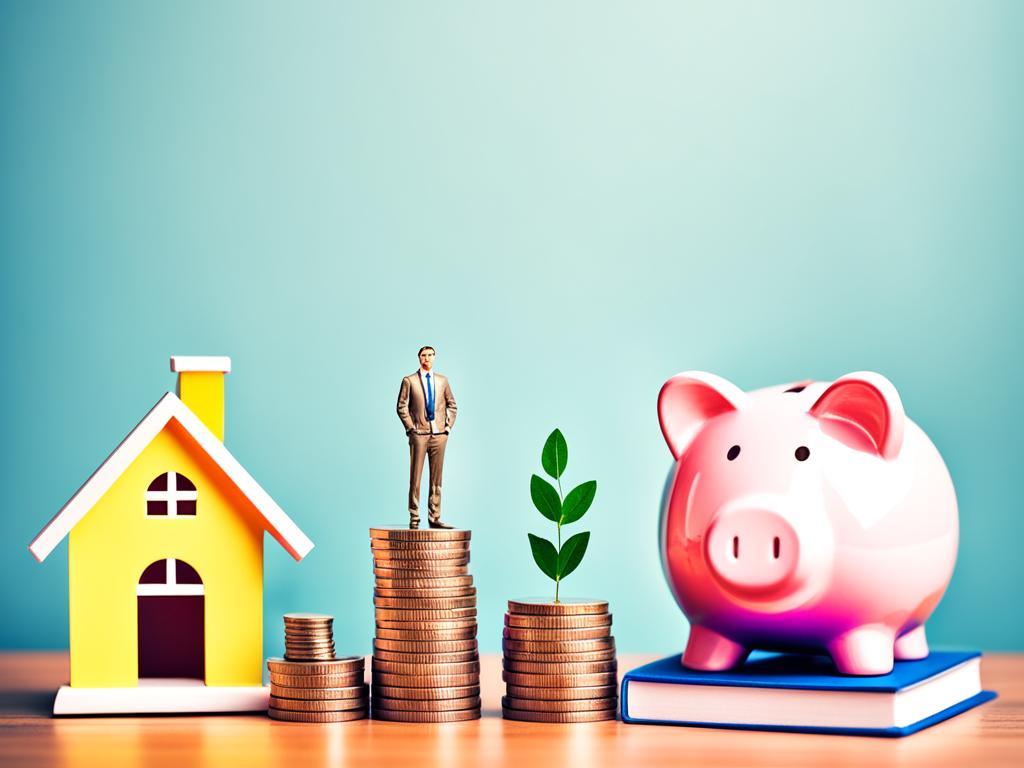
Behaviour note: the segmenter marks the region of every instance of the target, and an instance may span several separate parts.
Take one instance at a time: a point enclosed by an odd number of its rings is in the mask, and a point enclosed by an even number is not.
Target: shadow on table
[[[8,691],[0,692],[0,716],[9,715],[36,716],[51,717],[55,698],[55,691],[48,690],[46,691]]]

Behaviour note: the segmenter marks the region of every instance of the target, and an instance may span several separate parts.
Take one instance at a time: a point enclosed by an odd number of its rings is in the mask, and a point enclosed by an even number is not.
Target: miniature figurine
[[[892,671],[895,660],[921,659],[929,655],[924,626],[943,594],[952,574],[958,546],[958,511],[953,484],[937,448],[907,416],[895,387],[883,376],[870,372],[851,373],[831,383],[805,381],[746,393],[724,379],[705,372],[684,372],[666,381],[657,402],[662,430],[675,460],[662,512],[661,549],[665,573],[679,604],[692,625],[682,664],[695,670],[722,671],[742,663],[751,649],[827,651],[842,674],[881,675]]]
[[[441,521],[440,514],[443,460],[448,437],[455,421],[457,409],[456,402],[447,378],[433,370],[435,351],[432,346],[423,346],[418,353],[420,369],[402,379],[396,410],[408,436],[410,449],[410,474],[408,504],[411,529],[419,528],[420,487],[425,455],[429,462],[429,487],[428,505],[429,527],[447,529],[453,526]]]

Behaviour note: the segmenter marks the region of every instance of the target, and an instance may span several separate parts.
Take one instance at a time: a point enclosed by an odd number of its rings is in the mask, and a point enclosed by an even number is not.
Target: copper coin
[[[373,563],[375,574],[379,575],[396,577],[400,575],[413,578],[432,575],[441,576],[448,576],[468,573],[469,558],[462,558],[455,560],[429,561],[395,560],[386,560],[375,558]],[[376,573],[385,570],[391,570],[397,573]]]
[[[369,697],[364,698],[348,699],[312,700],[278,698],[272,695],[269,700],[269,706],[276,709],[309,712],[341,711],[366,708],[369,702]]]
[[[414,589],[374,588],[374,597],[382,597],[406,599],[413,598],[423,598],[434,599],[464,597],[476,597],[476,588],[472,586],[462,586],[460,587],[426,588]]]
[[[303,642],[286,640],[285,647],[297,650],[333,650],[334,646],[334,641],[322,642]]]
[[[615,697],[574,700],[537,700],[503,696],[501,702],[503,707],[514,709],[547,712],[576,712],[602,710],[616,710],[619,700]]]
[[[503,669],[501,678],[508,684],[524,687],[562,688],[615,685],[617,681],[616,673],[572,674],[536,674],[512,672]]]
[[[502,708],[503,717],[510,720],[553,723],[574,723],[593,722],[607,720],[615,720],[617,716],[617,709],[613,708],[605,710],[574,712],[541,712],[525,710]]]
[[[476,697],[480,695],[480,689],[479,685],[448,687],[402,687],[378,685],[374,684],[372,688],[372,697],[375,699],[379,697],[407,700],[435,700],[470,697]]]
[[[288,710],[282,710],[274,708],[268,708],[268,716],[273,719],[287,721],[311,723],[325,723],[360,720],[367,718],[367,709],[362,709],[328,712],[299,712]]]
[[[472,709],[479,709],[481,705],[481,700],[479,696],[473,696],[464,698],[415,700],[386,698],[377,696],[373,700],[374,710],[436,712]]]
[[[374,561],[384,563],[388,561],[436,561],[459,560],[467,561],[470,557],[469,547],[461,549],[418,549],[414,550],[404,549],[393,549],[375,548],[371,550]]]
[[[432,641],[430,642],[457,640],[472,640],[476,638],[477,624],[470,626],[452,629],[395,629],[383,627],[377,627],[376,634],[377,639],[418,641]]]
[[[589,640],[543,641],[528,641],[509,639],[502,639],[502,648],[506,651],[523,651],[533,653],[572,653],[614,649],[616,644],[613,637]]]
[[[463,529],[435,529],[427,528],[415,529],[399,526],[382,526],[370,528],[370,537],[376,539],[389,539],[403,541],[437,541],[470,540],[472,531]]]
[[[374,651],[391,651],[409,654],[410,653],[440,654],[471,651],[476,652],[478,644],[476,639],[441,641],[390,640],[378,638],[374,640]]]
[[[608,605],[607,601],[583,599],[565,599],[555,603],[548,598],[529,598],[520,600],[508,600],[508,613],[557,616],[564,616],[586,614],[600,614],[607,613]]]
[[[267,666],[269,671],[285,674],[299,675],[304,674],[330,674],[347,673],[361,671],[365,666],[365,659],[361,656],[348,656],[327,661],[305,662],[292,662],[284,659],[272,657],[267,659]]]
[[[464,651],[444,653],[419,653],[397,652],[375,648],[373,656],[375,660],[383,660],[408,663],[417,663],[432,664],[468,661],[479,661],[478,651],[474,649]]]
[[[375,577],[386,579],[408,579],[433,578],[447,578],[468,575],[468,565],[429,569],[402,569],[387,567],[374,567],[373,572]]]
[[[339,688],[309,688],[289,687],[271,684],[270,689],[271,696],[289,699],[345,699],[366,698],[369,693],[369,686],[364,683],[354,686]]]
[[[371,549],[415,551],[468,551],[470,542],[466,539],[456,540],[413,541],[396,539],[370,538]]]
[[[315,687],[330,688],[340,688],[356,686],[363,683],[364,675],[362,671],[352,674],[324,675],[288,675],[271,672],[269,676],[270,682],[277,685],[289,687],[302,687],[311,688]]]
[[[434,589],[473,586],[473,576],[467,574],[444,577],[428,577],[421,574],[410,578],[396,577],[392,578],[382,577],[376,579],[375,586],[380,589]]]
[[[376,619],[386,621],[427,621],[474,618],[477,614],[476,607],[467,607],[444,609],[404,609],[379,607],[374,609]],[[516,638],[520,639],[539,639],[537,638]]]
[[[336,657],[333,651],[332,651],[323,653],[291,653],[285,652],[284,659],[294,662],[329,661]]]
[[[407,610],[411,609],[420,610],[442,610],[464,608],[476,608],[476,598],[474,594],[469,596],[441,598],[437,597],[421,597],[403,598],[374,596],[373,601],[375,607]]]
[[[504,654],[504,659],[519,661],[545,663],[558,663],[562,662],[573,663],[615,660],[616,652],[614,648],[604,650],[572,653],[530,653],[522,651],[515,651],[507,650]]]
[[[574,629],[533,629],[510,627],[503,627],[503,637],[518,640],[533,640],[545,642],[573,640],[584,640],[610,637],[610,626],[602,627],[594,627]]]
[[[434,723],[464,721],[480,719],[481,714],[479,708],[462,710],[434,712],[401,711],[382,709],[372,709],[372,717],[377,720],[400,722]]]
[[[479,685],[479,673],[473,673],[458,675],[407,675],[374,671],[372,677],[373,683],[378,686],[409,687],[457,687],[475,685]]]
[[[475,635],[477,625],[475,617],[461,619],[428,620],[414,621],[388,621],[377,619],[376,624],[378,629],[421,631],[450,631],[471,629]]]
[[[617,685],[552,688],[522,687],[524,686],[506,685],[506,693],[510,696],[520,698],[539,700],[575,700],[597,698],[610,698],[617,695]]]
[[[377,659],[373,660],[372,668],[374,673],[381,672],[419,676],[424,675],[458,675],[474,673],[480,673],[480,661],[451,662],[438,664],[418,663],[408,663]]]
[[[503,663],[503,668],[512,672],[520,672],[536,674],[590,674],[617,671],[616,660],[572,663],[545,663],[527,662],[505,659]]]
[[[608,626],[612,624],[612,614],[587,614],[576,616],[547,616],[506,614],[504,620],[505,626],[523,628],[543,630],[554,629],[574,629],[592,627]]]

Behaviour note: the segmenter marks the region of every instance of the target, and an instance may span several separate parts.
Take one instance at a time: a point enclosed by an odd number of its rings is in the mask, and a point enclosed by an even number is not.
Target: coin
[[[295,653],[285,652],[284,658],[290,661],[296,662],[311,661],[328,661],[334,658],[333,650],[329,652],[317,653]]]
[[[512,627],[503,627],[503,637],[518,640],[533,640],[550,642],[552,641],[596,639],[610,636],[610,626],[595,627],[572,629],[531,629]]]
[[[373,707],[378,710],[438,712],[472,709],[479,709],[481,705],[481,700],[479,696],[472,696],[463,698],[443,699],[399,699],[376,696],[373,700]]]
[[[412,551],[456,551],[469,550],[469,539],[420,541],[412,540],[405,540],[390,538],[371,538],[370,543],[371,549],[399,550]]]
[[[376,579],[375,586],[381,589],[426,589],[445,588],[473,586],[473,577],[467,574],[444,577],[428,577],[421,575],[409,578],[397,577],[392,578],[382,577]]]
[[[504,658],[510,660],[545,663],[573,663],[614,660],[616,653],[614,647],[605,650],[571,653],[530,653],[522,651],[505,650]]]
[[[369,702],[369,697],[363,698],[341,699],[310,700],[281,698],[271,695],[269,699],[269,706],[276,709],[309,712],[318,712],[341,711],[366,708]]]
[[[542,641],[528,641],[509,639],[502,639],[503,650],[522,651],[533,653],[571,653],[615,649],[615,642],[613,637],[588,640]]]
[[[573,674],[536,674],[512,672],[503,669],[501,678],[508,684],[526,687],[561,688],[584,686],[594,686],[615,685],[617,681],[617,675],[613,673]]]
[[[457,560],[432,561],[392,560],[374,559],[374,571],[375,575],[395,577],[401,576],[414,578],[424,576],[450,576],[468,573],[469,558],[461,558]],[[394,573],[386,573],[382,571],[394,571]]]
[[[443,598],[476,597],[476,588],[472,586],[463,586],[459,587],[424,588],[414,589],[374,588],[374,597],[401,598],[399,599],[420,598],[439,599]]]
[[[371,552],[375,562],[384,563],[388,561],[406,561],[441,562],[451,560],[459,560],[468,561],[470,557],[470,551],[468,547],[460,549],[395,549],[373,548]]]
[[[364,683],[354,686],[339,688],[309,688],[280,686],[272,683],[269,688],[271,696],[290,699],[343,699],[366,698],[369,693],[369,686]]]
[[[428,570],[423,569],[384,567],[374,567],[373,572],[375,577],[386,579],[416,579],[429,577],[446,578],[468,575],[468,565],[462,565],[453,567],[435,568]]]
[[[270,718],[278,720],[312,723],[323,723],[359,720],[367,718],[367,710],[363,709],[329,712],[299,712],[272,708],[268,708],[268,714]]]
[[[374,684],[380,686],[407,687],[457,687],[473,685],[479,685],[479,673],[474,673],[458,675],[407,675],[374,671],[371,676]]]
[[[503,668],[509,671],[537,674],[588,674],[617,671],[617,665],[615,660],[573,663],[541,663],[512,660],[506,658],[503,662]]]
[[[552,629],[570,629],[590,627],[608,626],[612,624],[612,614],[587,614],[576,616],[558,616],[524,615],[511,614],[505,613],[505,626],[543,630]]]
[[[503,696],[501,701],[502,707],[514,709],[547,712],[573,712],[603,710],[616,710],[619,701],[616,696],[601,698],[570,700],[545,700],[527,699],[507,696]]]
[[[426,723],[437,722],[450,722],[480,719],[480,708],[452,711],[430,712],[404,711],[381,709],[372,709],[372,715],[374,719],[401,722],[422,722]]]
[[[446,632],[470,629],[475,637],[477,625],[475,616],[470,618],[426,621],[392,621],[376,620],[378,630],[385,629],[399,631],[417,631]]]
[[[603,601],[584,599],[565,599],[555,603],[547,598],[529,598],[520,600],[508,600],[508,613],[523,614],[532,614],[562,616],[586,614],[600,614],[607,613],[608,603]]]
[[[374,672],[386,672],[410,675],[458,675],[474,673],[479,673],[480,667],[479,661],[450,662],[438,664],[418,663],[408,663],[385,660],[374,658],[372,668]]]
[[[509,684],[506,692],[508,696],[537,700],[579,700],[597,698],[609,698],[617,694],[617,685],[588,686],[557,688],[548,688],[526,687]]]
[[[384,597],[375,595],[373,599],[375,607],[386,608],[428,610],[442,610],[464,608],[471,608],[476,606],[476,595],[457,597],[429,597],[425,596],[411,597]]]
[[[289,675],[270,672],[269,677],[271,683],[282,686],[291,687],[302,687],[311,688],[315,687],[330,688],[338,688],[351,687],[362,683],[364,679],[363,670],[356,673],[351,674],[311,675]]]
[[[473,624],[469,626],[450,629],[414,629],[378,627],[375,635],[380,639],[419,641],[434,641],[467,640],[475,639],[477,631],[477,625]]]
[[[370,538],[403,540],[407,541],[428,540],[434,541],[467,540],[471,538],[471,531],[466,529],[411,529],[406,526],[397,525],[393,526],[378,526],[370,528]]]
[[[374,649],[374,659],[408,663],[416,663],[433,664],[469,661],[479,661],[478,651],[474,649],[465,651],[442,653],[416,653],[398,652],[379,649]]]
[[[475,684],[466,686],[442,687],[411,687],[378,685],[374,684],[372,688],[372,695],[374,699],[380,697],[407,700],[413,699],[418,700],[433,700],[470,697],[480,696],[480,686]]]
[[[478,647],[476,639],[440,641],[391,640],[379,638],[374,638],[374,651],[394,651],[404,653],[416,653],[439,654],[470,651],[476,651]]]
[[[284,659],[271,657],[267,661],[268,670],[277,673],[297,675],[314,674],[331,674],[355,672],[363,670],[365,666],[364,656],[348,656],[327,661],[305,662],[291,662]]]
[[[317,624],[332,623],[334,618],[330,615],[313,613],[287,613],[282,616],[286,624]]]
[[[477,616],[476,607],[468,607],[444,609],[405,609],[378,607],[375,611],[375,616],[378,620],[391,621],[424,621],[458,619],[468,619]],[[536,638],[516,638],[520,639],[538,639]]]
[[[521,721],[555,723],[572,723],[593,722],[607,720],[615,720],[617,716],[617,710],[613,708],[605,710],[574,712],[541,712],[525,710],[511,709],[503,707],[501,712],[506,719]]]
[[[301,650],[320,650],[333,648],[334,644],[333,640],[325,641],[303,641],[286,639],[286,647]]]

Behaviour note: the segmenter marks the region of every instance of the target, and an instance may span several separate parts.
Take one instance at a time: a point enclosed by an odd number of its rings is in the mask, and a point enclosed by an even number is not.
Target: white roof
[[[39,533],[28,547],[39,563],[43,561],[71,530],[90,510],[171,419],[176,420],[198,443],[208,456],[213,459],[263,516],[269,533],[297,560],[301,560],[314,546],[312,541],[307,537],[231,454],[224,445],[178,397],[168,391],[62,508]]]
[[[231,373],[231,358],[226,356],[189,356],[175,355],[170,357],[170,367],[172,372],[210,372]]]

